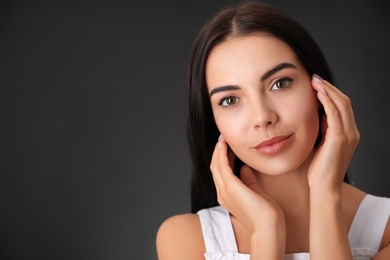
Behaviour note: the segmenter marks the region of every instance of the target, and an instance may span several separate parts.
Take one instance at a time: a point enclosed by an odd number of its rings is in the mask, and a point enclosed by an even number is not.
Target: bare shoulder
[[[199,218],[197,214],[183,214],[170,217],[161,224],[157,233],[156,242],[158,257],[159,260],[192,259],[204,259],[205,248],[201,226]]]
[[[363,191],[352,185],[343,182],[341,194],[342,196],[342,201],[344,213],[347,218],[347,222],[351,222],[348,224],[350,225],[360,205],[367,193]]]
[[[367,194],[367,193],[363,191],[356,187],[346,183],[343,183],[342,190],[343,204],[347,206],[347,210],[348,208],[351,212],[354,216],[356,212],[362,201]]]

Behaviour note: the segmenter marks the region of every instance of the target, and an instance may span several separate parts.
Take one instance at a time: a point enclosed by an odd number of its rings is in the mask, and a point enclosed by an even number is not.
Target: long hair
[[[238,37],[261,32],[274,37],[286,43],[295,53],[307,71],[309,75],[315,73],[335,85],[333,74],[321,50],[308,32],[298,22],[281,11],[270,6],[256,2],[246,2],[234,7],[228,7],[220,11],[205,24],[196,37],[190,55],[188,75],[188,109],[187,134],[192,162],[191,195],[191,211],[194,213],[201,209],[218,205],[216,191],[210,168],[211,158],[215,145],[220,134],[215,122],[207,89],[205,74],[205,67],[209,54],[214,47],[232,37]],[[237,158],[233,171],[238,176],[242,162]],[[324,113],[324,109],[319,109],[319,119]],[[346,173],[344,181],[348,182],[348,178]],[[319,132],[318,142],[321,137]]]

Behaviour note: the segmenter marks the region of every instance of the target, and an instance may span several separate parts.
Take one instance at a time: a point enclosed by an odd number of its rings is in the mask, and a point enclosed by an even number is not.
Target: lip
[[[274,155],[279,153],[286,149],[291,143],[292,141],[292,133],[291,135],[279,136],[273,137],[269,139],[265,140],[256,146],[255,149],[260,153],[264,155]]]

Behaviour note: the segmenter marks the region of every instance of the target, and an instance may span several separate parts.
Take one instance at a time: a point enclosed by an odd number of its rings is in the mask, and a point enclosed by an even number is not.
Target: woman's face
[[[311,78],[290,47],[282,41],[270,36],[258,34],[249,36],[232,38],[216,46],[210,53],[206,66],[206,81],[215,120],[218,128],[234,153],[246,164],[255,170],[266,174],[275,175],[282,174],[297,169],[310,155],[319,132],[318,103],[315,92],[311,86]]]

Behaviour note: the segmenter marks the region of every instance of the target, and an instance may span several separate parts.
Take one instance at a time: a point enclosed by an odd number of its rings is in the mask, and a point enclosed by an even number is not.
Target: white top
[[[354,260],[368,260],[375,256],[378,252],[382,237],[390,215],[390,198],[379,197],[367,194],[364,198],[359,207],[353,220],[348,236],[352,254]],[[198,213],[199,216],[206,248],[205,256],[206,260],[249,260],[251,255],[238,253],[237,246],[229,212],[220,206],[199,210]],[[285,254],[285,260],[310,260],[310,254],[306,252],[301,253]]]

